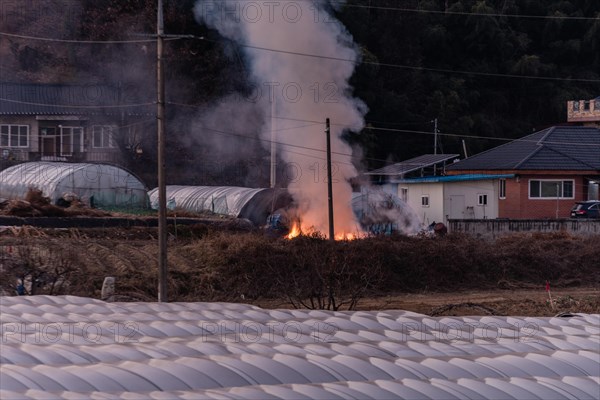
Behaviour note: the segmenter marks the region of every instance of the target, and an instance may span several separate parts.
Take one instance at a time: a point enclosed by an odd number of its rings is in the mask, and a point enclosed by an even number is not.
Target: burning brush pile
[[[82,216],[90,216],[101,217],[110,216],[111,214],[103,211],[91,208],[79,200],[75,194],[65,194],[59,201],[60,206],[52,204],[50,198],[44,196],[42,191],[36,188],[30,188],[26,194],[24,199],[4,200],[0,202],[0,215],[23,217],[59,217]]]

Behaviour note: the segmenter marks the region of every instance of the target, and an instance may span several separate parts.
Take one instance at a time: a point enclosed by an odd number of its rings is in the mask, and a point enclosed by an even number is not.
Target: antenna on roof
[[[466,145],[466,143],[464,139],[462,139],[463,153],[464,151],[464,158],[467,159],[468,157]]]

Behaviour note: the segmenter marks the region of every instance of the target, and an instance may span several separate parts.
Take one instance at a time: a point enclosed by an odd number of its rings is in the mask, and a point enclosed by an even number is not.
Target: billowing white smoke
[[[252,99],[262,105],[262,112],[267,118],[260,129],[266,148],[270,149],[271,125],[269,115],[274,114],[278,157],[286,163],[287,185],[298,204],[303,227],[311,227],[321,232],[327,232],[326,137],[324,132],[326,117],[331,119],[331,143],[333,155],[334,208],[336,236],[361,231],[351,208],[351,187],[348,180],[358,174],[351,162],[352,148],[340,138],[345,130],[359,131],[363,126],[363,117],[366,112],[366,104],[352,96],[352,89],[348,82],[353,73],[359,55],[349,33],[329,12],[327,1],[226,1],[198,1],[195,11],[198,20],[219,31],[221,35],[240,44],[245,54],[255,89]],[[236,114],[236,109],[233,105],[230,117],[245,120],[246,116]],[[311,57],[305,54],[323,56]]]

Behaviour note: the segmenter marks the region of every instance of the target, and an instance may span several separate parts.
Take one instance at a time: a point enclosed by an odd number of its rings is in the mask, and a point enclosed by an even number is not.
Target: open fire
[[[300,222],[294,222],[290,228],[289,233],[285,237],[288,239],[292,239],[304,234],[310,234],[316,231],[311,227],[307,228],[303,227]],[[348,240],[354,240],[360,238],[362,234],[358,233],[339,232],[334,235],[334,239],[337,241]]]

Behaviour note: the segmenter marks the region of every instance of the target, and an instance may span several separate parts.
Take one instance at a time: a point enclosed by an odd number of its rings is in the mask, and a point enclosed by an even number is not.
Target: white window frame
[[[547,200],[566,199],[575,199],[575,183],[574,179],[528,179],[528,199],[533,200]],[[541,182],[552,182],[561,183],[561,194],[557,197],[556,195],[544,197],[540,194],[542,194]],[[539,182],[539,190],[540,196],[532,197],[531,190],[532,182]],[[564,196],[564,187],[565,182],[571,182],[571,196]]]
[[[488,204],[488,195],[486,194],[478,194],[478,201],[477,205],[480,206],[487,206]]]
[[[97,149],[111,149],[116,148],[114,140],[114,133],[117,128],[116,126],[108,125],[93,125],[91,128],[91,142],[92,148]],[[97,135],[100,135],[100,146],[96,146],[96,139]]]
[[[499,179],[498,184],[499,184],[498,189],[498,193],[499,199],[506,199],[506,179]]]
[[[428,194],[426,195],[422,195],[421,198],[421,206],[424,207],[430,207],[429,195]]]
[[[30,129],[29,125],[11,124],[0,124],[0,147],[9,148],[28,148],[30,141]],[[12,138],[13,134],[10,132],[13,128],[17,129],[17,144],[12,143]],[[21,145],[22,128],[24,129],[25,145]],[[4,141],[7,144],[3,144]],[[3,140],[6,139],[6,141]]]
[[[84,134],[83,127],[77,126],[61,126],[59,129],[59,142],[60,156],[72,156],[74,149],[74,138],[77,133],[74,132],[79,129],[80,141],[80,147],[79,151],[84,153]],[[69,151],[64,151],[63,140],[64,136],[70,136],[70,140]],[[63,132],[69,130],[71,134]]]
[[[400,199],[406,203],[408,202],[408,187],[401,187],[400,190]]]

